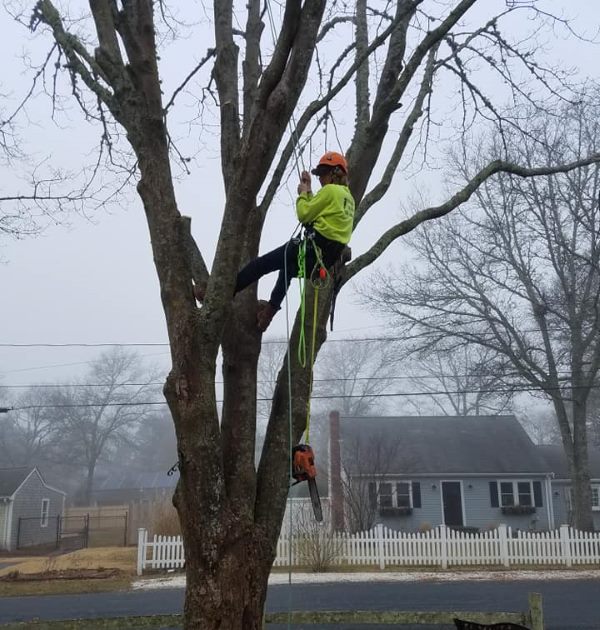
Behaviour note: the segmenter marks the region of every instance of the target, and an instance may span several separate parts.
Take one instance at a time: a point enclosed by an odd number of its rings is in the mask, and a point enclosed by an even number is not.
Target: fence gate
[[[59,525],[57,533],[57,537],[56,546],[63,551],[72,551],[88,547],[89,539],[89,514],[80,516],[58,517],[59,521]]]

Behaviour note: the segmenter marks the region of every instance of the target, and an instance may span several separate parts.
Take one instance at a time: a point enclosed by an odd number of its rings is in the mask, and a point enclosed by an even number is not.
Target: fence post
[[[448,568],[448,556],[447,533],[447,527],[443,524],[439,526],[440,536],[441,563],[442,570]]]
[[[510,566],[508,542],[507,528],[506,524],[500,524],[498,527],[499,540],[500,546],[500,552],[501,560],[502,564],[506,567]]]
[[[561,553],[563,560],[568,567],[572,567],[572,562],[571,547],[569,538],[569,525],[564,524],[560,526]]]
[[[61,516],[59,513],[56,518],[57,521],[56,526],[56,549],[60,548],[61,532]]]
[[[124,547],[127,547],[128,524],[128,512],[126,512],[124,518]]]
[[[377,545],[379,565],[380,570],[384,570],[385,568],[384,546],[383,535],[383,526],[380,522],[376,527]]]
[[[528,597],[529,605],[529,611],[531,627],[531,630],[544,630],[543,614],[542,599],[542,595],[539,593],[529,593]]]
[[[89,513],[87,513],[84,522],[84,548],[88,548],[89,546],[89,529],[90,517]]]
[[[142,575],[144,567],[145,567],[146,555],[147,529],[143,528],[138,528],[137,558],[137,574],[138,576]]]

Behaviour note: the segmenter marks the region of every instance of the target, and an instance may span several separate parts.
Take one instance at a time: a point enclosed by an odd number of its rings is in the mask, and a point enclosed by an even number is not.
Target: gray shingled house
[[[556,524],[572,523],[572,506],[571,483],[566,456],[561,445],[541,445],[537,447],[553,474],[552,485],[552,501]],[[600,530],[600,451],[593,449],[589,449],[588,454],[591,480],[592,500],[592,512],[595,530]]]
[[[33,467],[19,467],[17,468],[0,468],[0,550],[13,551],[18,548],[41,545],[56,542],[60,517],[64,512],[65,493],[46,484],[37,468]]]
[[[420,417],[341,417],[333,411],[330,415],[330,492],[334,528],[364,529],[378,522],[395,529],[414,531],[444,524],[458,528],[488,529],[504,523],[515,528],[545,530],[555,526],[551,468],[514,416]]]

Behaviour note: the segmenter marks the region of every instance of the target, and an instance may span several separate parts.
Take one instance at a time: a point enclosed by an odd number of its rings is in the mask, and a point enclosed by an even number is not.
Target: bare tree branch
[[[600,162],[600,154],[594,154],[586,158],[554,167],[545,167],[529,168],[501,160],[494,161],[479,171],[464,188],[455,194],[446,202],[442,205],[422,210],[416,213],[410,218],[400,223],[386,231],[369,250],[355,259],[347,268],[347,275],[344,283],[375,260],[398,238],[410,232],[423,223],[446,215],[451,212],[470,199],[470,198],[480,185],[493,175],[503,172],[526,178],[567,172],[580,167]]]

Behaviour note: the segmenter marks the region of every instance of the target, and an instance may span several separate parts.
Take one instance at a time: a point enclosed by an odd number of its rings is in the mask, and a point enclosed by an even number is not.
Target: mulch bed
[[[36,573],[24,574],[17,571],[13,571],[4,576],[0,577],[0,582],[25,582],[36,581],[59,580],[105,579],[118,577],[122,575],[123,571],[116,569],[65,569],[63,570],[55,570]]]

